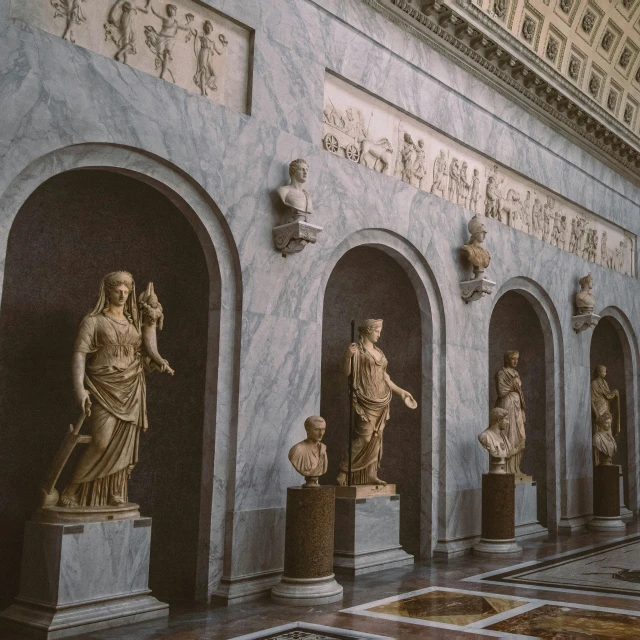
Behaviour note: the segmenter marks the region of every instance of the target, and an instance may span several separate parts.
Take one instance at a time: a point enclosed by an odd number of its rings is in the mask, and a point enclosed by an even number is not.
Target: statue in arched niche
[[[611,391],[606,380],[607,370],[604,365],[598,365],[594,371],[591,384],[591,404],[594,420],[594,432],[596,431],[596,427],[599,416],[607,413],[611,414],[613,421],[615,434],[620,432],[620,395],[618,390]]]
[[[89,422],[90,440],[77,462],[69,483],[60,496],[59,505],[70,508],[93,506],[119,507],[128,503],[128,480],[137,462],[140,431],[147,431],[146,392],[145,373],[154,370],[174,374],[168,362],[160,356],[157,349],[156,328],[162,329],[163,312],[152,285],[136,300],[134,279],[129,272],[120,271],[108,274],[102,281],[98,300],[93,310],[84,317],[78,330],[72,361],[72,381],[75,398]],[[54,488],[45,499],[45,506],[51,503],[51,497],[56,495]]]
[[[351,483],[359,485],[365,484],[386,485],[377,475],[382,455],[382,442],[384,429],[390,416],[390,405],[393,393],[397,394],[411,410],[417,408],[417,403],[411,394],[394,384],[387,373],[387,358],[377,345],[382,330],[383,320],[368,319],[359,328],[359,341],[350,345],[345,353],[342,364],[343,373],[347,376],[352,375],[352,400],[355,417],[354,431],[352,435],[351,464]],[[342,461],[337,479],[339,485],[346,485],[349,463],[348,453]]]
[[[520,467],[522,457],[525,447],[526,436],[525,429],[526,416],[525,411],[525,403],[520,376],[516,369],[519,361],[519,352],[514,350],[505,351],[503,368],[496,373],[495,378],[497,397],[495,407],[506,410],[508,415],[508,424],[506,436],[509,443],[510,453],[506,460],[506,473],[522,474]]]

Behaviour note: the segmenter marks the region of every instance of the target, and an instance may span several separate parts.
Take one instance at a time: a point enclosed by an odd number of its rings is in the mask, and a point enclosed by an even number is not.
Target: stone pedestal
[[[594,517],[588,524],[589,530],[600,533],[625,534],[626,526],[620,517],[620,470],[618,465],[609,465],[594,467],[593,488],[593,505]]]
[[[572,325],[574,330],[578,333],[586,330],[590,328],[594,328],[598,323],[601,317],[593,313],[587,313],[585,314],[577,314],[572,317]]]
[[[340,487],[338,496],[346,494],[350,497],[336,497],[336,507],[334,569],[337,573],[344,573],[355,576],[377,571],[414,564],[414,557],[403,551],[400,542],[400,496],[395,493],[395,485],[388,485],[382,488],[372,488],[367,485],[352,487]]]
[[[542,526],[539,522],[537,516],[537,487],[536,482],[532,480],[531,476],[521,476],[516,478],[515,487],[515,538],[520,540],[530,538],[544,536],[548,534],[548,529]]]
[[[480,542],[472,548],[475,555],[494,557],[511,557],[521,555],[522,549],[515,541],[515,486],[514,474],[482,474],[482,534]]]
[[[279,584],[273,587],[271,594],[273,600],[281,604],[301,606],[326,604],[342,600],[343,588],[334,580],[333,565],[334,535],[334,511],[335,491],[333,486],[321,486],[316,488],[293,487],[287,489],[287,498],[284,573]]]
[[[152,596],[148,586],[151,522],[151,518],[139,518],[76,524],[33,522],[26,522],[19,594],[14,603],[0,615],[4,625],[31,637],[47,639],[61,638],[168,616],[168,605],[160,602]]]
[[[481,299],[483,296],[491,294],[496,283],[485,278],[478,278],[466,281],[462,281],[460,284],[461,290],[461,295],[466,304]]]

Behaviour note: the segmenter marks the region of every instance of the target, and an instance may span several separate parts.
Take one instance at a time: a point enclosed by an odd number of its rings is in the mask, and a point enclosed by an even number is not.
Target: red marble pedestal
[[[600,533],[620,535],[626,533],[626,526],[620,516],[620,489],[619,478],[620,470],[619,465],[604,465],[594,467],[593,490],[593,509],[594,517],[588,524],[589,530]]]

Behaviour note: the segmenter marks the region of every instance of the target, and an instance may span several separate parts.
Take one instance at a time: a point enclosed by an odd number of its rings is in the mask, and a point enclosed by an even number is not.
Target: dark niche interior
[[[387,371],[394,383],[410,392],[420,403],[422,382],[430,385],[430,380],[422,379],[422,337],[420,312],[414,288],[403,268],[382,250],[359,246],[347,252],[337,263],[328,281],[324,299],[322,347],[321,413],[327,422],[327,432],[324,440],[328,448],[329,468],[322,481],[334,484],[340,461],[348,447],[349,413],[348,383],[339,366],[350,341],[350,321],[354,319],[357,327],[364,319],[373,318],[385,320],[379,345],[389,362]],[[418,555],[420,542],[421,432],[421,407],[413,411],[407,408],[395,394],[391,404],[391,415],[383,435],[383,453],[379,477],[396,485],[401,498],[401,543],[407,552]]]
[[[139,462],[130,480],[129,499],[140,504],[142,514],[153,518],[150,576],[150,586],[160,599],[190,599],[194,596],[197,548],[209,295],[209,278],[205,258],[197,236],[183,214],[162,194],[149,185],[111,171],[82,170],[61,174],[45,182],[28,198],[15,220],[9,236],[0,319],[0,418],[4,446],[0,448],[0,486],[12,488],[0,494],[0,565],[3,575],[0,585],[0,600],[6,603],[17,593],[24,522],[38,506],[39,487],[69,424],[80,414],[72,399],[70,372],[72,348],[79,322],[97,301],[101,277],[112,271],[124,269],[134,274],[138,295],[151,280],[165,311],[164,329],[158,336],[160,351],[176,371],[175,377],[156,373],[147,376],[148,431],[140,436]]]
[[[526,443],[521,465],[522,472],[532,476],[537,485],[537,508],[538,520],[543,526],[547,526],[547,510],[546,423],[546,390],[545,343],[540,321],[531,303],[523,296],[516,292],[507,292],[495,305],[490,322],[489,341],[489,391],[490,407],[494,407],[497,397],[495,382],[495,375],[503,366],[504,353],[509,350],[517,350],[520,354],[518,369],[521,378],[526,407],[526,421],[525,425]]]
[[[590,358],[591,371],[592,377],[597,365],[604,365],[607,369],[606,380],[611,390],[618,389],[620,394],[620,434],[616,437],[618,452],[612,463],[622,465],[622,470],[624,485],[624,503],[628,506],[629,502],[627,436],[626,388],[625,369],[625,360],[620,335],[622,328],[617,326],[617,321],[608,317],[603,317],[594,330],[591,343]]]

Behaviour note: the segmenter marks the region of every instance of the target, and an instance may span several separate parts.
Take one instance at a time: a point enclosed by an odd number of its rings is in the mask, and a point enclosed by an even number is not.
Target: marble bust
[[[507,410],[500,408],[495,408],[490,411],[489,420],[489,427],[478,435],[478,439],[480,443],[489,453],[489,473],[503,474],[506,473],[505,466],[505,459],[510,456],[510,447],[509,442],[506,436],[506,431],[509,425],[509,415]]]
[[[486,228],[477,215],[474,215],[468,224],[468,230],[471,236],[467,244],[463,245],[461,249],[466,258],[472,264],[474,275],[476,279],[482,278],[482,275],[490,263],[491,257],[489,251],[485,249],[481,246],[487,234]]]
[[[290,449],[288,457],[291,463],[298,473],[304,476],[306,481],[303,487],[308,488],[319,487],[318,477],[326,473],[328,465],[326,446],[321,442],[326,430],[326,422],[321,416],[310,416],[305,421],[304,426],[307,433],[307,438]]]
[[[612,433],[612,415],[608,412],[604,412],[598,416],[596,425],[597,429],[593,436],[592,444],[593,448],[593,457],[595,466],[610,466],[617,451],[617,445]]]
[[[292,212],[291,221],[300,219],[306,221],[307,215],[313,212],[311,198],[307,191],[302,186],[306,183],[309,170],[309,164],[303,159],[296,159],[290,163],[289,168],[290,184],[281,187],[277,189],[277,193],[282,202]]]
[[[588,314],[593,313],[595,306],[595,298],[591,291],[593,287],[593,280],[590,273],[579,280],[581,290],[576,294],[575,299],[577,309],[579,314]]]

